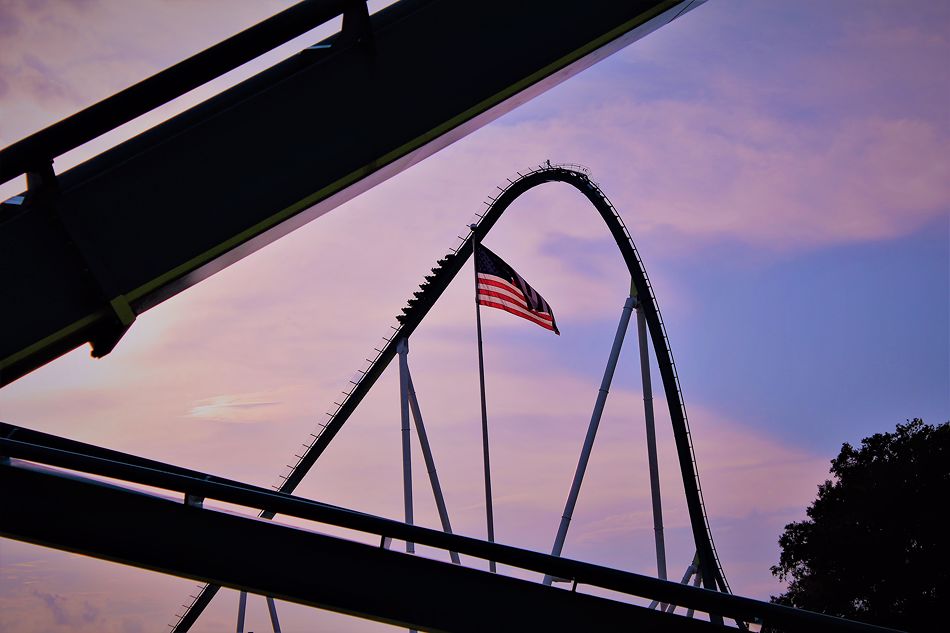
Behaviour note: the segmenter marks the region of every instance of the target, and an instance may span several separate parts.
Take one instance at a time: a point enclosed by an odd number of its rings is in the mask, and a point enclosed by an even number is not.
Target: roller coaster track
[[[706,588],[731,593],[710,530],[685,404],[666,329],[659,310],[653,288],[632,238],[616,208],[582,166],[570,164],[545,165],[519,173],[485,203],[487,207],[457,247],[441,258],[396,318],[397,324],[383,346],[375,349],[375,356],[349,381],[352,385],[324,422],[318,424],[302,452],[273,486],[278,492],[292,494],[397,354],[397,344],[412,334],[465,265],[472,251],[472,240],[482,241],[507,209],[518,197],[537,186],[551,182],[561,182],[572,186],[582,193],[596,208],[613,236],[630,273],[632,282],[647,323],[661,376],[670,416],[703,583]],[[210,584],[203,586],[172,627],[173,633],[187,632],[220,588]],[[264,511],[260,516],[267,519],[273,518],[275,513]]]

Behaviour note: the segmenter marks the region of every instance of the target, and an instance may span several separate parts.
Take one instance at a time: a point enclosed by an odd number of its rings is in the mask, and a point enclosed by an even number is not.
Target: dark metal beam
[[[36,133],[0,151],[0,184],[51,163],[53,159],[232,70],[342,14],[346,7],[361,3],[356,0],[305,0],[177,64]]]
[[[308,49],[172,119],[56,177],[47,164],[25,168],[26,164],[56,158],[33,147],[28,160],[0,153],[13,172],[30,168],[31,189],[21,204],[0,204],[0,305],[4,305],[0,343],[0,384],[5,384],[87,341],[97,357],[109,352],[140,313],[413,164],[699,4],[682,0],[594,0],[581,4],[564,0],[403,0],[370,16],[367,37],[338,34],[324,41],[328,48]],[[349,22],[366,31],[356,16]],[[65,147],[50,143],[52,154]]]
[[[401,626],[431,631],[616,630],[643,627],[667,631],[714,631],[726,629],[711,623],[432,560],[263,521],[195,507],[97,482],[67,477],[16,463],[0,467],[0,534],[7,537],[312,606]]]
[[[578,583],[706,611],[716,612],[747,621],[762,621],[789,631],[833,630],[871,633],[885,629],[745,598],[660,580],[636,574],[424,528],[276,492],[238,482],[94,447],[94,455],[64,450],[64,446],[81,450],[82,444],[4,424],[4,436],[0,441],[0,472],[0,534],[78,552],[73,540],[76,521],[45,516],[50,507],[63,503],[56,498],[73,500],[78,481],[81,495],[101,495],[101,482],[79,479],[59,471],[39,473],[46,479],[17,475],[21,471],[36,473],[31,466],[19,461],[9,462],[11,457],[178,492],[195,499],[212,499],[259,510],[310,520],[380,536],[387,536],[461,553],[531,571],[573,579]],[[120,515],[135,511],[142,495],[107,485],[107,490],[121,492],[109,507]],[[170,521],[181,507],[196,508],[158,498],[164,505],[155,505],[159,514],[168,509]],[[88,513],[97,514],[104,500],[89,498]],[[294,573],[302,573],[307,564],[295,561],[282,566],[285,571],[295,566]],[[239,538],[232,533],[220,534],[223,540]],[[146,566],[131,560],[119,560],[133,565]],[[35,444],[22,440],[26,438],[39,441]],[[139,544],[147,550],[147,540]],[[37,489],[35,481],[45,482]],[[100,554],[104,558],[117,558]]]

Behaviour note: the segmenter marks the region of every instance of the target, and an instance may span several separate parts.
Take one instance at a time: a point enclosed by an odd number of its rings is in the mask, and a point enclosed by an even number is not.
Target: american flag
[[[475,248],[476,300],[478,304],[503,310],[528,320],[559,335],[552,311],[548,303],[529,284],[498,256],[480,244]]]

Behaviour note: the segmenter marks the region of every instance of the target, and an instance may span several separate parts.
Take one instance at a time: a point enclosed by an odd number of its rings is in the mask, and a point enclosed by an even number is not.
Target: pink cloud
[[[164,624],[167,616],[159,602],[163,599],[174,603],[178,595],[187,590],[191,583],[118,565],[11,541],[3,541],[0,545],[0,557],[3,561],[3,574],[0,580],[0,629],[6,633],[75,632],[135,633],[153,628],[156,620]],[[153,596],[161,596],[157,602]]]
[[[559,119],[494,126],[477,134],[458,159],[469,164],[473,153],[488,153],[505,139],[506,158],[577,155],[599,157],[592,166],[594,175],[623,212],[635,236],[649,237],[669,232],[706,241],[727,238],[780,249],[798,249],[843,242],[887,239],[908,233],[945,213],[945,202],[950,195],[950,162],[945,155],[946,130],[927,120],[886,118],[858,115],[843,122],[832,121],[822,125],[790,122],[750,108],[733,109],[697,102],[619,100]],[[562,227],[572,224],[555,212],[546,216]]]

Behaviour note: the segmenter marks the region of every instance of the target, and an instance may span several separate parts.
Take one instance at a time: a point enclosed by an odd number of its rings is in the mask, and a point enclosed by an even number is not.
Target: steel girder
[[[30,189],[18,204],[0,204],[0,305],[4,306],[0,352],[1,385],[88,341],[95,357],[108,353],[140,313],[418,161],[701,3],[694,0],[593,0],[580,4],[566,0],[401,0],[325,41],[325,46],[304,51],[176,117],[61,174],[54,174],[50,163],[66,145],[31,137],[0,152],[0,174],[27,173]],[[93,135],[100,130],[80,115],[59,123],[79,135],[86,126]]]
[[[722,615],[741,621],[758,621],[790,631],[824,630],[875,633],[886,629],[550,555],[407,524],[274,491],[2,423],[0,428],[0,535],[205,581],[281,597],[384,621],[399,621],[408,615],[431,622],[445,614],[452,630],[468,630],[468,611],[428,611],[428,603],[416,602],[409,611],[372,597],[356,612],[348,608],[359,599],[349,592],[362,592],[359,575],[347,570],[344,584],[335,588],[309,584],[315,560],[304,554],[312,547],[330,563],[371,565],[364,570],[416,580],[415,573],[433,574],[420,584],[446,583],[444,591],[463,590],[525,592],[525,604],[543,607],[548,598],[558,594],[540,593],[511,578],[417,558],[277,524],[203,508],[205,499],[312,521],[382,537],[392,537],[484,559],[528,571],[573,579],[576,583]],[[602,612],[606,618],[624,611],[638,623],[660,623],[668,630],[704,630],[679,618],[607,599],[605,605],[588,595],[576,608]],[[178,493],[180,501],[77,476],[76,472]],[[284,574],[300,581],[286,595],[273,574],[276,563]],[[239,551],[247,568],[217,559],[234,557]],[[247,558],[247,543],[259,544],[252,557]],[[573,595],[577,594],[540,585],[542,589]],[[403,564],[406,558],[424,562]]]
[[[3,536],[192,579],[406,627],[429,631],[626,630],[633,626],[666,631],[715,631],[724,627],[642,607],[402,553],[248,517],[198,507],[96,481],[44,471],[16,461],[0,468],[0,532]]]

